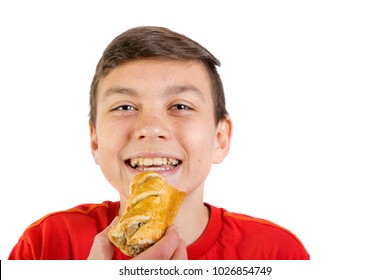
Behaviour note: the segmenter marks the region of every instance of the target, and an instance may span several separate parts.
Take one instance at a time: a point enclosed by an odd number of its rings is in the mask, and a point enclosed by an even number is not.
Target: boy
[[[136,173],[148,170],[160,173],[170,184],[187,193],[173,226],[168,229],[160,241],[135,258],[140,259],[309,259],[309,255],[301,243],[292,233],[270,222],[240,214],[235,214],[203,202],[204,182],[213,163],[220,163],[228,153],[232,131],[232,122],[226,110],[223,86],[216,68],[220,63],[211,53],[193,40],[164,28],[156,27],[137,27],[124,32],[112,41],[105,50],[97,66],[90,93],[90,130],[92,155],[110,184],[119,192],[120,202],[107,201],[100,204],[81,205],[66,211],[51,214],[32,224],[24,233],[10,255],[10,259],[129,259],[111,244],[107,235],[109,229],[123,212],[129,195],[129,183]]]

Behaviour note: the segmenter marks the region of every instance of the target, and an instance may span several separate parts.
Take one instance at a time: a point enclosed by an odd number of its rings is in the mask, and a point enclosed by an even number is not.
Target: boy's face
[[[91,126],[91,143],[92,153],[97,164],[99,164],[106,178],[119,192],[123,199],[128,198],[129,192],[129,185],[134,175],[145,170],[155,171],[163,175],[170,184],[183,191],[190,192],[198,187],[202,187],[213,163],[220,163],[228,153],[231,134],[231,123],[230,119],[225,120],[216,125],[210,80],[204,64],[194,61],[158,60],[136,60],[117,67],[101,80],[98,87],[97,98],[96,127]]]

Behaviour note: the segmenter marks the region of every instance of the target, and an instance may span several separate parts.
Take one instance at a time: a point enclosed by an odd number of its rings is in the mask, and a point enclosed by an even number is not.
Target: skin
[[[142,171],[132,168],[129,164],[129,159],[140,158],[168,158],[179,160],[179,166],[164,165],[164,170],[156,171],[164,176],[168,183],[187,193],[176,219],[174,227],[169,229],[161,240],[136,258],[157,259],[187,258],[186,247],[197,239],[206,227],[209,217],[208,209],[203,202],[204,182],[210,171],[212,164],[222,162],[229,150],[233,122],[228,117],[216,124],[215,121],[210,79],[204,65],[196,61],[162,60],[136,60],[117,67],[99,82],[97,96],[97,111],[96,126],[90,125],[91,149],[95,162],[100,165],[103,174],[120,195],[120,216],[123,212],[129,197],[129,186],[133,176]],[[90,259],[112,259],[113,248],[108,239],[106,230],[96,236],[90,255]]]

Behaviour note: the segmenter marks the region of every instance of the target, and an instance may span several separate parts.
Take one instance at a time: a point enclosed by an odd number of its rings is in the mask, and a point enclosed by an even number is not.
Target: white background
[[[117,199],[117,193],[105,180],[98,166],[94,164],[89,148],[88,111],[88,92],[96,64],[107,44],[117,35],[129,28],[141,25],[161,25],[186,35],[208,48],[222,63],[220,73],[224,83],[228,109],[234,122],[233,140],[230,154],[222,164],[214,167],[206,184],[205,201],[229,210],[271,220],[291,230],[302,240],[321,276],[336,271],[359,275],[377,273],[389,259],[389,201],[388,197],[390,162],[390,31],[389,8],[384,1],[99,1],[69,1],[3,1],[0,5],[0,84],[1,90],[0,113],[0,180],[1,202],[0,258],[5,260],[25,228],[34,221],[51,212],[66,209],[83,203]]]

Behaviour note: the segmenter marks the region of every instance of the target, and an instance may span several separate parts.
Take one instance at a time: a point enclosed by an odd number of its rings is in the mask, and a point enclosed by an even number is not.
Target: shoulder
[[[36,229],[40,229],[50,227],[54,227],[69,226],[72,224],[82,225],[81,222],[94,221],[100,221],[104,224],[107,224],[107,219],[114,218],[119,208],[119,202],[106,201],[101,203],[95,204],[90,203],[86,204],[82,204],[71,208],[66,210],[58,211],[49,214],[45,216],[33,223],[27,228],[25,232],[27,232]]]
[[[256,233],[256,235],[260,233],[265,234],[270,233],[274,234],[291,236],[291,237],[296,238],[294,234],[287,229],[275,223],[265,219],[250,216],[245,214],[230,212],[222,208],[221,211],[222,216],[223,224],[231,229],[236,229],[242,231],[247,231],[251,232]]]
[[[32,224],[25,230],[18,242],[14,247],[8,259],[84,259],[87,257],[95,235],[106,227],[118,213],[119,206],[119,202],[111,202],[107,201],[99,204],[82,204],[67,210],[50,213]]]
[[[298,237],[289,230],[275,223],[265,219],[250,216],[245,214],[231,212],[219,207],[221,223],[220,239],[223,243],[230,244],[237,244],[237,248],[242,251],[253,252],[254,254],[258,254],[257,258],[274,259],[309,259],[309,255]],[[217,207],[213,209],[216,211]]]

